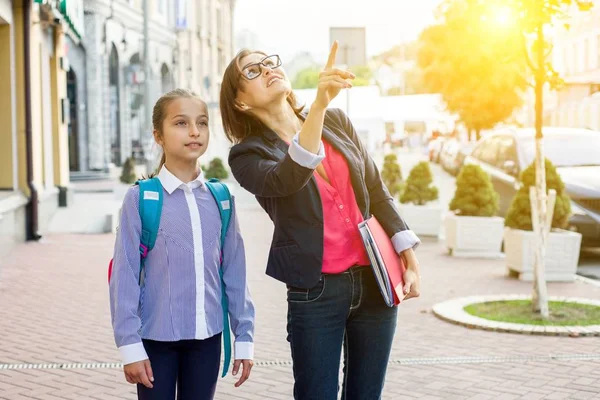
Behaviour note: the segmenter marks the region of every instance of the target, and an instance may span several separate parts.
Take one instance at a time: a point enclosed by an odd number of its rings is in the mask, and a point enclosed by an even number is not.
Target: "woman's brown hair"
[[[194,92],[190,90],[178,88],[164,94],[158,99],[153,108],[152,121],[153,129],[156,131],[159,138],[163,136],[163,124],[166,117],[166,110],[169,104],[173,101],[180,98],[194,98],[200,101],[206,105],[202,99]],[[155,176],[165,163],[166,156],[163,150],[162,153],[161,158],[157,169],[149,175],[149,178]]]
[[[250,113],[242,111],[236,98],[239,89],[241,90],[242,71],[240,67],[240,60],[248,55],[257,53],[267,56],[263,51],[253,51],[246,49],[242,49],[229,64],[224,73],[220,94],[220,110],[225,134],[231,143],[239,143],[249,136],[259,134],[267,127],[257,118]],[[304,107],[299,105],[296,97],[292,91],[287,98],[288,102],[294,110],[298,116]]]

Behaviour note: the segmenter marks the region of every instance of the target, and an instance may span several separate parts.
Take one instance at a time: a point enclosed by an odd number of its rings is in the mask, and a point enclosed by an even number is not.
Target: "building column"
[[[14,66],[15,59],[14,48],[14,26],[10,23],[0,25],[0,62],[0,121],[2,121],[4,129],[0,130],[0,161],[0,189],[14,190],[16,183],[15,175],[17,170],[16,159],[16,123],[15,106],[16,106]],[[11,20],[7,17],[4,17],[5,20]]]
[[[60,59],[66,57],[65,50],[65,33],[58,28],[54,35],[54,51],[50,61],[51,93],[53,136],[54,184],[59,188],[59,205],[64,207],[70,203],[69,190],[69,159],[68,136],[66,120],[69,114],[69,110],[66,101],[67,97],[66,88],[66,72],[62,69]]]

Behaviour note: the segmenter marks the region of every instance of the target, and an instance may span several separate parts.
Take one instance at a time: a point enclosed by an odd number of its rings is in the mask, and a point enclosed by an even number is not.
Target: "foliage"
[[[384,161],[382,172],[382,179],[384,183],[393,197],[395,197],[400,194],[403,186],[402,181],[402,175],[400,166],[398,162],[396,154],[389,154],[385,156]]]
[[[130,156],[125,162],[122,168],[122,172],[120,178],[120,182],[127,184],[133,184],[138,180],[135,168],[136,164],[133,156]]]
[[[299,71],[291,85],[295,89],[300,89],[317,88],[319,80],[320,69],[312,67]],[[373,74],[370,68],[366,66],[358,66],[349,69],[354,73],[356,77],[352,82],[352,86],[366,86],[370,84]]]
[[[423,72],[423,81],[428,90],[441,94],[450,112],[457,114],[468,129],[478,132],[491,128],[510,117],[515,109],[522,105],[522,94],[527,85],[524,75],[527,66],[523,57],[520,32],[496,29],[486,18],[489,11],[486,2],[474,0],[455,0],[445,2],[440,9],[440,22],[425,29],[419,39],[420,46],[417,61]]]
[[[228,172],[224,165],[222,160],[217,157],[212,159],[207,168],[203,167],[204,174],[206,179],[216,178],[220,180],[228,179]]]
[[[522,172],[520,179],[522,185],[511,202],[505,221],[505,225],[513,229],[528,230],[532,230],[532,221],[529,188],[535,185],[535,165],[533,162],[529,167]],[[570,200],[565,191],[565,186],[556,169],[550,161],[546,158],[545,163],[547,190],[553,189],[557,191],[552,223],[552,227],[564,229],[568,227],[568,221],[571,214],[571,209]]]
[[[490,217],[496,215],[499,209],[499,196],[495,191],[489,175],[479,165],[465,165],[461,170],[457,178],[456,185],[456,192],[449,206],[450,210],[461,216],[473,216]]]
[[[417,205],[424,205],[427,203],[438,199],[438,189],[434,186],[432,186],[433,178],[428,162],[423,161],[417,164],[411,171],[407,180],[405,189],[400,199],[400,203],[413,203]]]
[[[315,88],[318,86],[319,76],[320,70],[314,67],[310,67],[302,70],[298,72],[292,84],[293,89],[300,89]]]

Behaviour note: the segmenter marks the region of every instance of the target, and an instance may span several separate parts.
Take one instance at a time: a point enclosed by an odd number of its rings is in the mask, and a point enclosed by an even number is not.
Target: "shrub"
[[[382,172],[382,179],[384,183],[393,197],[395,197],[400,194],[403,185],[402,182],[402,175],[400,166],[398,163],[396,154],[389,154],[385,156]]]
[[[532,230],[532,222],[530,198],[529,191],[531,186],[535,186],[535,163],[533,163],[521,173],[520,180],[522,185],[511,202],[505,221],[505,225],[510,228],[524,230]],[[546,158],[545,163],[547,190],[553,189],[557,191],[552,223],[552,228],[556,228],[567,229],[571,212],[570,199],[564,190],[565,186],[552,163]]]
[[[123,166],[122,171],[120,178],[120,182],[127,184],[133,184],[137,181],[137,177],[135,169],[136,164],[134,157],[128,157]]]
[[[499,196],[495,191],[489,175],[478,165],[465,165],[461,170],[457,178],[455,195],[449,206],[450,210],[461,216],[469,216],[490,217],[496,215],[499,209]]]
[[[215,178],[220,179],[218,180],[223,180],[228,178],[228,172],[224,165],[222,160],[217,157],[210,161],[209,166],[206,168],[202,167],[205,174],[206,179]]]
[[[407,180],[405,189],[400,199],[401,203],[413,203],[417,205],[423,205],[431,201],[438,199],[438,189],[431,185],[433,181],[432,174],[428,162],[423,161],[417,164],[411,171]]]

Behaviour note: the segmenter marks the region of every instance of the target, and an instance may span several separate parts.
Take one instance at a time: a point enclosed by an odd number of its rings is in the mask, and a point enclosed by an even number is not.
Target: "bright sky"
[[[239,31],[248,30],[255,33],[262,50],[268,52],[277,52],[285,60],[302,51],[308,51],[316,57],[316,61],[324,63],[329,50],[329,27],[366,27],[367,56],[372,56],[386,50],[403,41],[415,39],[421,30],[434,20],[433,12],[440,0],[236,0],[234,20],[236,36]]]

